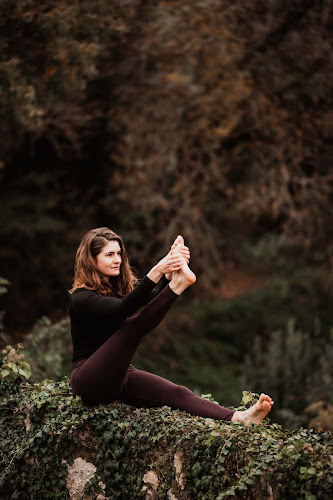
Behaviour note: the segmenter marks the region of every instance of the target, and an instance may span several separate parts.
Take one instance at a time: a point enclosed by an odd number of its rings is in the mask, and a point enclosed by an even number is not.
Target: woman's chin
[[[110,278],[119,276],[120,274],[120,270],[115,270],[113,271],[109,274],[109,276]]]

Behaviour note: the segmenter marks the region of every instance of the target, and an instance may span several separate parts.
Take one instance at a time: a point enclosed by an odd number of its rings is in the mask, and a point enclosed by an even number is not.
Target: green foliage
[[[294,316],[301,328],[307,328],[313,324],[313,318],[318,318],[324,330],[329,329],[331,322],[331,314],[332,292],[330,282],[327,278],[327,268],[323,265],[324,253],[319,249],[313,252],[308,262],[299,259],[304,249],[301,243],[286,237],[282,234],[275,234],[268,232],[255,240],[249,239],[244,241],[242,247],[242,254],[245,261],[250,268],[254,265],[259,266],[259,272],[264,284],[264,292],[268,298],[259,295],[264,307],[261,315],[271,315],[270,321],[271,329],[281,327],[289,317]],[[255,297],[256,293],[255,289],[250,292]],[[277,323],[280,316],[280,324]]]
[[[297,328],[295,319],[290,319],[285,329],[278,330],[272,333],[268,342],[264,343],[262,338],[256,336],[252,350],[246,355],[243,370],[243,378],[242,383],[259,391],[265,392],[269,391],[270,396],[275,400],[275,406],[271,413],[283,424],[292,428],[305,424],[309,419],[304,413],[304,409],[311,403],[318,401],[324,401],[333,404],[333,328],[328,335],[322,333],[318,324],[312,335]]]
[[[67,317],[53,324],[50,319],[44,316],[37,321],[28,336],[26,341],[24,350],[27,361],[31,364],[32,374],[31,382],[39,382],[45,378],[56,380],[60,380],[66,373],[70,373],[72,357],[72,350],[69,318]]]
[[[68,470],[76,458],[81,457],[96,467],[96,472],[86,484],[81,498],[95,497],[102,492],[113,499],[130,498],[145,498],[148,489],[163,498],[171,491],[178,499],[222,499],[233,496],[239,499],[258,498],[274,494],[274,498],[306,498],[327,499],[333,485],[332,434],[309,430],[283,431],[279,425],[265,422],[259,426],[227,423],[193,416],[179,410],[173,411],[167,407],[152,409],[137,409],[118,402],[92,407],[85,406],[80,398],[73,396],[67,376],[58,382],[47,379],[37,384],[21,383],[0,377],[0,424],[6,431],[0,439],[0,486],[3,499],[26,498],[33,500],[40,498],[68,499],[66,485]],[[155,474],[158,483],[153,486],[145,476],[149,471]],[[244,392],[242,404],[250,402],[256,395]],[[181,470],[176,477],[174,466],[177,457]]]
[[[253,406],[257,402],[259,398],[259,394],[251,392],[252,391],[242,391],[242,398],[241,403],[245,408],[248,404],[248,406]]]
[[[196,331],[196,338],[208,338],[218,340],[224,344],[230,358],[238,361],[242,360],[244,353],[251,349],[254,336],[260,336],[264,341],[271,336],[271,332],[283,328],[290,317],[294,317],[301,329],[317,328],[317,324],[321,323],[322,335],[327,336],[331,323],[331,295],[318,286],[317,278],[309,274],[309,270],[303,267],[295,269],[288,277],[281,273],[278,277],[274,270],[270,275],[269,281],[263,286],[251,289],[247,292],[228,300],[202,301],[199,308],[198,303],[194,302],[188,306],[189,313],[194,320],[192,328]]]
[[[10,381],[15,380],[21,376],[26,379],[29,379],[31,375],[31,369],[29,363],[23,360],[25,356],[23,353],[18,354],[17,350],[24,348],[22,344],[18,344],[17,349],[14,349],[11,345],[7,345],[5,349],[2,350],[2,356],[1,360],[0,373],[2,377]]]

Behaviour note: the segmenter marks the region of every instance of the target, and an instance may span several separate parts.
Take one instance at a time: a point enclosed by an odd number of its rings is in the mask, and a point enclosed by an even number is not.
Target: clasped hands
[[[170,249],[169,253],[157,264],[162,267],[160,267],[161,272],[163,272],[168,280],[172,280],[172,273],[182,269],[185,263],[189,264],[190,256],[190,252],[189,247],[185,246],[183,237],[180,235],[178,235]]]

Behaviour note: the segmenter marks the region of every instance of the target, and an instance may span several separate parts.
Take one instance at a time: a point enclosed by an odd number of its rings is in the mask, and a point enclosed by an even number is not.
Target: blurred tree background
[[[71,286],[75,252],[83,234],[93,227],[108,226],[123,236],[133,264],[141,277],[164,254],[178,233],[183,234],[192,254],[191,266],[198,276],[197,283],[177,305],[156,333],[145,340],[135,359],[135,365],[189,386],[197,392],[211,392],[222,404],[238,404],[241,389],[268,392],[277,402],[272,417],[288,426],[309,425],[326,428],[332,411],[333,351],[332,325],[333,229],[332,110],[332,12],[330,0],[234,0],[180,0],[176,1],[132,0],[49,0],[42,2],[35,0],[2,1],[0,5],[0,117],[1,275],[11,283],[1,302],[6,313],[1,333],[1,344],[23,342],[35,376],[57,378],[70,372],[71,346],[67,313],[67,291]]]

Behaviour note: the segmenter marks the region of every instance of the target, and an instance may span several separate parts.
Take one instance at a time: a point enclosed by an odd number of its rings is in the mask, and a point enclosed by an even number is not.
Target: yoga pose
[[[73,363],[70,380],[73,393],[80,396],[87,405],[107,404],[116,400],[138,407],[160,407],[166,405],[174,409],[181,409],[195,415],[234,422],[238,421],[260,423],[271,408],[273,402],[269,396],[262,394],[255,405],[244,411],[235,411],[201,398],[184,386],[177,385],[161,377],[135,368],[131,363],[136,351],[145,335],[152,331],[162,320],[172,305],[183,292],[196,281],[196,277],[188,266],[190,253],[181,236],[177,237],[168,254],[155,265],[139,283],[132,273],[127,254],[121,237],[108,228],[104,227],[91,230],[83,238],[76,254],[74,284],[69,293],[69,312],[71,320],[71,331],[73,343]],[[142,307],[138,314],[133,313]]]

